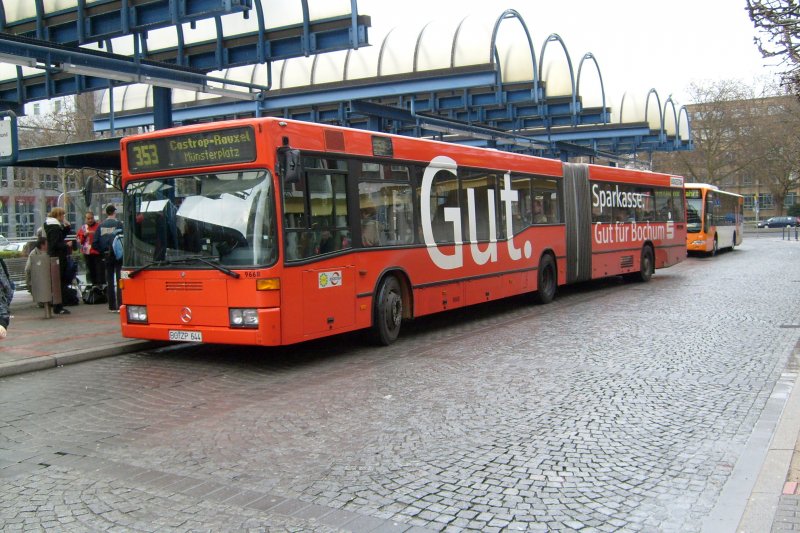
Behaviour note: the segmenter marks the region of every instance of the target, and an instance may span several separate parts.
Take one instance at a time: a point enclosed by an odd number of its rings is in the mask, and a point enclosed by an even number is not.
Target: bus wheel
[[[382,282],[377,292],[377,296],[374,303],[373,328],[373,336],[376,342],[382,345],[387,346],[393,343],[397,338],[399,334],[402,320],[403,310],[403,305],[400,285],[396,277],[392,276],[387,276]]]
[[[710,254],[712,257],[717,255],[719,248],[718,239],[716,234],[715,234],[713,242],[713,246],[711,251]]]
[[[652,277],[654,270],[654,256],[652,247],[647,245],[642,248],[640,263],[640,271],[638,275],[638,280],[642,282],[648,282]]]
[[[736,233],[734,231],[731,247],[732,252],[734,250],[736,245],[737,237]]]
[[[548,254],[544,254],[540,260],[537,275],[537,285],[536,300],[541,304],[547,304],[554,300],[557,288],[557,272],[555,263],[552,256]]]

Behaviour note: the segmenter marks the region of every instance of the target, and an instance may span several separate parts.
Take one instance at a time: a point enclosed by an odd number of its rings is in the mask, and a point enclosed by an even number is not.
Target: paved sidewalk
[[[63,365],[90,359],[110,356],[160,346],[165,344],[123,338],[120,331],[120,315],[109,311],[106,304],[92,305],[81,304],[66,308],[72,313],[68,315],[54,315],[49,319],[45,318],[45,310],[33,302],[29,292],[17,291],[11,305],[12,316],[7,338],[0,342],[0,377]]]

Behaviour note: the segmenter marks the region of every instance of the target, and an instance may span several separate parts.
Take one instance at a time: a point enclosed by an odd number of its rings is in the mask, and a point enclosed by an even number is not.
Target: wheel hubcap
[[[389,325],[395,327],[399,325],[401,321],[402,311],[402,302],[399,296],[393,293],[389,298],[389,311],[388,321]]]

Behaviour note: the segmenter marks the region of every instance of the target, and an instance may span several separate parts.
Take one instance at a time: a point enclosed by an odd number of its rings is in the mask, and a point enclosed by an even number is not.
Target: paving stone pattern
[[[781,372],[789,363],[800,334],[799,326],[800,245],[762,237],[714,258],[693,258],[658,273],[649,284],[624,283],[618,279],[567,289],[549,306],[535,306],[524,297],[440,315],[405,325],[399,341],[386,349],[367,346],[360,334],[274,350],[211,346],[180,347],[111,358],[0,379],[0,520],[4,530],[125,531],[660,531],[697,532],[715,505]]]

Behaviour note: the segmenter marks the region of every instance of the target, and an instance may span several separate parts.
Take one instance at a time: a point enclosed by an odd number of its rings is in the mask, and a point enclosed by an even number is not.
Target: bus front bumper
[[[280,308],[258,309],[259,326],[254,328],[238,327],[232,327],[228,325],[193,325],[173,323],[159,323],[155,322],[143,323],[130,322],[128,319],[127,306],[123,304],[120,309],[122,337],[153,340],[191,343],[257,345],[268,346],[280,346],[281,339]]]
[[[687,250],[690,251],[703,252],[707,251],[707,241],[703,239],[694,239],[687,241]]]

